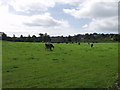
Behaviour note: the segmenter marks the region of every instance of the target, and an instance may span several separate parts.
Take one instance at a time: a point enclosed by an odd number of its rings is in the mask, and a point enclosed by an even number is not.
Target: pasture
[[[3,41],[2,46],[2,81],[2,87],[5,88],[105,88],[112,87],[115,83],[117,79],[118,67],[118,44],[116,43],[94,43],[94,47],[91,48],[87,43],[82,43],[79,45],[76,43],[72,44],[60,43],[61,44],[53,43],[55,47],[53,51],[45,50],[44,45],[44,43],[40,43],[32,42],[33,43],[27,42],[7,42]]]

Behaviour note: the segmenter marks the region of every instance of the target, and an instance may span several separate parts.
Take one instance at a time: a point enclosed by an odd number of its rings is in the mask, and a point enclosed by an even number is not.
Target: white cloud
[[[87,28],[88,26],[86,23],[83,27],[82,25],[82,28]]]
[[[117,23],[118,17],[111,17],[113,18],[109,17],[111,18],[99,19],[92,20],[92,22],[90,24],[83,26],[84,29],[89,32],[89,31],[94,32],[98,32],[103,33],[101,32],[108,33],[106,32],[114,33],[118,33],[118,21]]]
[[[10,5],[17,11],[25,12],[34,11],[45,11],[50,7],[54,7],[55,3],[53,0],[45,0],[47,1],[43,0],[9,0],[11,1],[6,0],[8,1],[4,0],[0,2],[4,3],[6,5]]]
[[[53,0],[56,2],[54,3],[66,4],[73,5],[77,5],[85,0]]]
[[[85,19],[91,19],[92,21],[88,24],[83,25],[82,27],[84,31],[89,32],[109,32],[107,33],[114,32],[118,32],[118,18],[117,20],[118,14],[118,3],[117,1],[119,0],[103,0],[105,1],[101,0],[86,0],[82,3],[80,3],[78,7],[73,9],[63,9],[64,12],[68,14],[73,16],[74,17],[78,19],[84,18]]]
[[[96,1],[92,2],[87,1],[83,3],[79,5],[80,6],[74,9],[63,9],[64,12],[73,16],[76,18],[100,18],[109,17],[117,15],[117,6],[118,8],[117,3],[113,2],[94,2]]]
[[[48,14],[48,8],[55,8],[53,7],[57,4],[55,3],[64,4],[68,4],[76,6],[78,8],[70,9],[65,9],[63,10],[64,12],[73,16],[76,18],[82,20],[79,18],[89,18],[93,20],[88,24],[86,24],[83,26],[84,30],[83,32],[88,31],[88,32],[93,31],[98,31],[100,32],[105,31],[112,32],[112,30],[116,30],[117,22],[117,7],[116,3],[107,3],[103,2],[99,3],[94,0],[0,0],[0,31],[2,31],[10,35],[15,34],[19,35],[21,34],[26,35],[31,34],[46,33],[46,32],[51,35],[65,35],[74,34],[75,32],[69,24],[69,22],[64,20],[58,20],[51,16],[49,12]],[[31,12],[33,16],[30,16],[18,15],[14,13],[11,13],[9,5],[10,6],[12,6],[14,10],[15,10],[18,12],[22,12],[27,13]],[[44,11],[44,13],[38,15],[34,15],[33,10],[34,12],[39,11]],[[100,1],[104,1],[113,2],[113,0],[97,0]]]
[[[68,22],[64,20],[57,20],[53,18],[50,14],[51,13],[46,13],[38,15],[29,16],[17,15],[13,14],[8,11],[8,7],[4,6],[1,6],[0,11],[0,31],[4,32],[11,36],[14,34],[16,34],[18,37],[18,35],[20,36],[21,34],[26,35],[31,34],[35,34],[37,35],[39,33],[46,33],[46,32],[51,35],[66,35],[72,32],[73,33]]]
[[[10,1],[6,0],[0,0],[0,4],[9,5],[13,7],[16,11],[21,12],[28,13],[34,11],[47,11],[49,7],[50,9],[50,7],[53,8],[54,7],[56,3],[65,4],[75,5],[79,3],[77,2],[81,2],[81,0],[8,0]]]
[[[44,13],[46,14],[38,15],[34,15],[29,17],[27,22],[26,20],[24,23],[24,24],[31,27],[36,27],[36,26],[40,27],[39,26],[43,27],[47,27],[45,28],[50,27],[61,27],[59,26],[69,27],[69,25],[67,21],[61,20],[55,20],[52,16],[51,18],[50,13]]]

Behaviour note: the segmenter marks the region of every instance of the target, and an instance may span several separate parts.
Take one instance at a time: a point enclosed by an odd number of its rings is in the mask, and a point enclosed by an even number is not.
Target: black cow
[[[93,44],[91,44],[91,47],[93,47]]]
[[[52,48],[53,48],[55,47],[51,44],[45,44],[45,49],[50,49],[52,52]]]
[[[68,44],[68,42],[65,43]]]
[[[80,42],[77,44],[80,45]]]

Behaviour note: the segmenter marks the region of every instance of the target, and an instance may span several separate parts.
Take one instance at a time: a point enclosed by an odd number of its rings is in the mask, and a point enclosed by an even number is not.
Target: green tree
[[[7,40],[7,34],[3,33],[2,34],[2,40]]]

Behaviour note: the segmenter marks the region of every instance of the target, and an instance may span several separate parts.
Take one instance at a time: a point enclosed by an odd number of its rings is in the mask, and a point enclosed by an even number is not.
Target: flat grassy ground
[[[86,43],[81,43],[81,45],[75,44],[77,43],[71,44],[64,44],[66,43],[60,44],[54,43],[52,44],[56,47],[53,51],[45,50],[44,45],[44,43],[37,43],[17,42],[4,42],[2,43],[3,55],[2,65],[3,75],[3,88],[69,88],[105,88],[110,87],[116,82],[118,70],[118,44],[116,43],[94,43],[94,47],[92,48]]]

